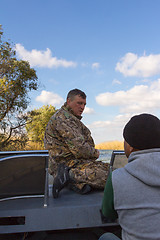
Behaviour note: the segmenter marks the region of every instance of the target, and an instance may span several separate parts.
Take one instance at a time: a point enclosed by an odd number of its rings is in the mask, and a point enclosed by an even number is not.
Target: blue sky
[[[0,24],[2,24],[4,35],[6,40],[10,39],[15,45],[18,58],[29,61],[31,66],[36,70],[40,85],[39,90],[30,94],[31,100],[30,109],[38,108],[44,105],[51,104],[58,108],[64,103],[67,94],[69,90],[76,88],[83,90],[87,95],[87,105],[82,120],[84,124],[88,126],[91,131],[96,144],[106,141],[118,140],[122,140],[122,131],[125,124],[133,115],[145,112],[152,113],[160,118],[160,13],[160,0],[44,0],[30,0],[26,1],[22,0],[1,0],[0,7]]]

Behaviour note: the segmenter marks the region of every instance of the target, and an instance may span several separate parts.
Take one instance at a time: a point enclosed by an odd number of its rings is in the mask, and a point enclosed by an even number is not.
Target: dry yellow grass
[[[108,142],[104,142],[96,145],[96,148],[99,149],[104,150],[102,149],[113,150],[124,150],[123,141],[112,141]]]
[[[27,146],[25,148],[26,152],[28,150],[44,150],[44,146],[41,145],[43,144],[32,142],[33,141],[29,141],[27,144]]]
[[[108,142],[104,142],[96,145],[96,148],[99,149],[103,150],[103,149],[107,150],[105,149],[110,150],[124,150],[123,141],[110,141]],[[32,142],[33,141],[29,141],[25,149],[26,150],[43,150],[44,148],[41,144]]]
[[[111,141],[107,142],[104,142],[96,145],[96,148],[99,149],[104,150],[102,149],[107,150],[124,150],[123,141]],[[44,148],[44,146],[40,145],[42,144],[31,142],[33,141],[29,141],[26,147],[25,146],[25,150],[43,150]]]

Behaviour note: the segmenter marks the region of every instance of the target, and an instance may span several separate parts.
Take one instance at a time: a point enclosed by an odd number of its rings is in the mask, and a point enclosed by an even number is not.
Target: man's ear
[[[67,98],[67,101],[66,101],[69,106],[70,100],[70,98]]]

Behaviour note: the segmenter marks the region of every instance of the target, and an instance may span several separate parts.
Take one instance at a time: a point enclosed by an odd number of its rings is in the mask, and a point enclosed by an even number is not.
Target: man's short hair
[[[68,98],[72,100],[73,100],[76,95],[77,97],[77,95],[83,98],[84,99],[86,99],[86,94],[82,91],[78,89],[74,89],[70,91],[69,92],[67,95],[67,100]]]

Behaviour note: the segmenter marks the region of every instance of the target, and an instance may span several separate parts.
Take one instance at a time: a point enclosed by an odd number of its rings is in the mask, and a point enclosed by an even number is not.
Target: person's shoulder
[[[115,178],[113,179],[118,179],[126,174],[126,171],[124,167],[116,169],[112,172],[112,179]]]
[[[53,122],[58,122],[56,121],[61,122],[62,120],[62,122],[67,120],[68,119],[72,118],[72,117],[71,113],[64,108],[61,108],[58,110],[57,111],[51,118],[52,123]]]

